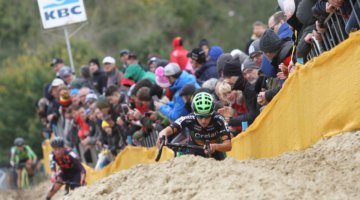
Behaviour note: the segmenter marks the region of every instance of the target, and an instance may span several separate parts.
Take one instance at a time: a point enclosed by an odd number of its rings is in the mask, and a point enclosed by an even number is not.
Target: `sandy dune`
[[[222,162],[191,156],[185,156],[169,161],[158,164],[140,165],[128,170],[121,171],[94,184],[74,191],[67,196],[63,197],[63,190],[55,199],[62,198],[66,200],[129,199],[237,199],[360,199],[360,131],[336,136],[322,141],[305,151],[289,153],[275,158],[245,161],[239,161],[229,158]],[[45,192],[49,187],[49,181],[32,189],[17,195],[13,192],[1,193],[0,200],[5,199],[44,199]]]

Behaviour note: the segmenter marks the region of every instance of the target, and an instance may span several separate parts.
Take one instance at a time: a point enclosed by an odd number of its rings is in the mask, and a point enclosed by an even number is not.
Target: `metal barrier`
[[[151,148],[150,147],[156,146],[157,136],[158,138],[158,132],[154,130],[149,133],[148,133],[142,137],[140,141],[139,140],[140,146]]]
[[[314,37],[312,37],[312,46],[311,50],[307,56],[308,61],[309,60],[321,54],[325,51],[332,49],[340,43],[348,38],[348,34],[346,32],[345,27],[349,21],[349,18],[344,18],[344,14],[340,8],[332,13],[329,14],[324,23],[327,29],[324,33],[320,33],[321,42]],[[349,0],[352,10],[350,17],[352,16],[356,19],[357,27],[360,27],[360,16],[358,16],[358,12],[356,12],[356,7],[360,11],[359,7],[360,3],[360,0]]]

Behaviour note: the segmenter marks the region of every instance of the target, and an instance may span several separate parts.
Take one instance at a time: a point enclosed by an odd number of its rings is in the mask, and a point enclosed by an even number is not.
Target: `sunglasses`
[[[213,115],[210,114],[208,115],[197,115],[196,117],[199,119],[207,119],[211,117]]]

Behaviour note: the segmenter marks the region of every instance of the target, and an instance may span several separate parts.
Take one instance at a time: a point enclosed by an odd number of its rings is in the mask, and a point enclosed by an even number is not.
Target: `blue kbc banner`
[[[87,20],[87,18],[84,5],[83,0],[38,0],[39,9],[44,29],[54,28],[71,24],[76,23],[83,22]]]

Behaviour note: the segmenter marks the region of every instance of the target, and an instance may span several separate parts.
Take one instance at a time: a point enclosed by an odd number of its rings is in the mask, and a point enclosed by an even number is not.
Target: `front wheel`
[[[30,184],[29,182],[29,178],[28,173],[26,168],[25,167],[22,169],[21,178],[21,188],[24,189],[28,188]]]

